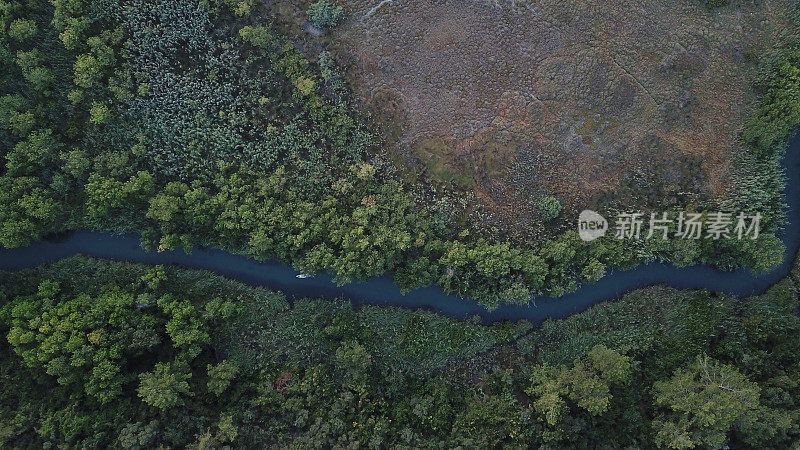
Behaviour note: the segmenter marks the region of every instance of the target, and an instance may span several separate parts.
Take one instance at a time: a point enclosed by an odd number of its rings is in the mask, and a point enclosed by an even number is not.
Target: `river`
[[[430,309],[454,318],[462,319],[477,315],[486,323],[502,320],[526,319],[537,325],[547,318],[563,318],[603,301],[616,299],[631,290],[657,284],[663,284],[682,289],[704,288],[739,296],[747,296],[761,293],[788,274],[800,243],[800,134],[792,140],[783,161],[787,176],[787,226],[779,234],[786,246],[783,263],[771,272],[755,276],[746,270],[726,272],[705,266],[678,268],[658,263],[644,264],[630,270],[611,272],[598,282],[583,286],[579,290],[558,298],[536,298],[531,304],[523,306],[505,305],[489,312],[475,301],[445,294],[437,287],[421,288],[403,295],[387,275],[336,287],[331,275],[323,273],[309,279],[297,279],[295,269],[277,262],[263,262],[211,248],[197,248],[188,254],[179,249],[157,253],[142,251],[137,235],[116,235],[104,232],[82,230],[20,248],[10,249],[0,248],[0,269],[9,270],[31,267],[81,253],[93,257],[153,264],[177,264],[185,267],[210,270],[248,284],[265,286],[271,289],[284,291],[289,298],[316,297],[350,299],[355,306],[368,304]]]

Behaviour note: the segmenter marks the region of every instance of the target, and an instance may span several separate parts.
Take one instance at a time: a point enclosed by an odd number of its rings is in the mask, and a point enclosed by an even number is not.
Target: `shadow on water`
[[[333,276],[323,273],[309,279],[297,279],[295,269],[277,262],[261,262],[213,248],[196,249],[190,254],[177,250],[157,253],[142,251],[137,235],[116,235],[104,232],[78,231],[56,235],[28,247],[12,249],[0,248],[0,269],[11,270],[30,267],[78,254],[101,258],[153,264],[176,264],[187,267],[210,270],[251,285],[262,285],[274,290],[284,291],[290,298],[315,297],[350,299],[355,306],[368,304],[430,309],[454,318],[462,319],[477,315],[486,323],[502,320],[526,319],[537,325],[547,318],[563,318],[603,301],[612,300],[634,289],[662,283],[680,289],[702,288],[739,296],[747,296],[761,293],[788,274],[800,243],[800,176],[800,135],[793,139],[784,159],[787,180],[786,187],[788,208],[787,227],[779,233],[786,246],[783,263],[770,273],[755,276],[746,270],[725,272],[706,266],[678,268],[658,263],[643,264],[631,270],[611,272],[599,281],[559,298],[538,298],[530,305],[522,306],[508,305],[489,311],[474,301],[443,293],[438,287],[418,289],[403,295],[387,275],[337,287],[332,281]]]

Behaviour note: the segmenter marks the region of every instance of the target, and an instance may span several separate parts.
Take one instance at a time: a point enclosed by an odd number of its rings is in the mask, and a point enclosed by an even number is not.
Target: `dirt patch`
[[[789,20],[789,0],[730,6],[710,13],[693,1],[668,2],[648,0],[490,2],[474,0],[348,0],[349,21],[334,35],[344,60],[348,60],[358,95],[368,104],[379,108],[384,101],[397,115],[398,152],[417,167],[426,167],[430,178],[474,191],[482,203],[514,222],[536,220],[535,202],[545,194],[559,195],[570,219],[581,208],[618,207],[655,207],[723,196],[726,192],[730,155],[738,150],[737,135],[753,101],[748,89],[754,72],[754,58],[778,41]]]

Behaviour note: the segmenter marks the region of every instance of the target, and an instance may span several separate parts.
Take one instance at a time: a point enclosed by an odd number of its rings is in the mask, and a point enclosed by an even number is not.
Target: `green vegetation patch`
[[[658,287],[633,292],[616,302],[604,303],[564,320],[546,322],[540,329],[530,330],[530,324],[502,322],[489,326],[445,318],[432,312],[368,306],[355,311],[347,301],[298,300],[291,309],[282,294],[234,282],[208,272],[75,257],[33,269],[0,273],[0,373],[6,382],[0,384],[0,445],[10,447],[284,447],[295,448],[349,446],[434,448],[507,446],[573,448],[613,447],[676,448],[697,447],[790,448],[800,442],[800,338],[797,287],[792,279],[783,280],[764,295],[744,299]]]

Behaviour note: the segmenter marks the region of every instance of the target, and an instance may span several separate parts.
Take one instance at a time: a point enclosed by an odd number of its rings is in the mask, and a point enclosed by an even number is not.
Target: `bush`
[[[345,16],[344,9],[340,6],[334,4],[327,0],[321,0],[309,6],[308,15],[309,19],[314,26],[321,29],[332,28],[342,22]]]
[[[554,219],[560,214],[562,207],[560,203],[559,199],[553,196],[545,196],[538,201],[537,206],[538,209],[541,213],[545,221],[549,221]]]
[[[719,7],[725,6],[729,4],[729,0],[704,0],[703,2],[708,9],[713,9]]]

